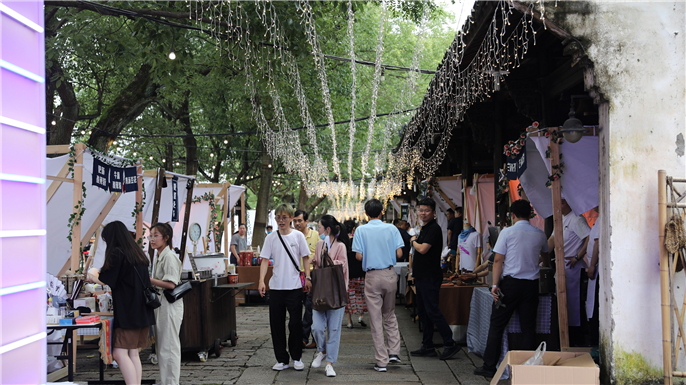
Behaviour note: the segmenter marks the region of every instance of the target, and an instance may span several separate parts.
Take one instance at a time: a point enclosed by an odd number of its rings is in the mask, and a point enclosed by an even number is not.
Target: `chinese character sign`
[[[110,166],[95,158],[93,158],[93,164],[92,185],[100,188],[107,191],[109,188],[109,182]]]
[[[124,169],[124,192],[132,192],[138,190],[137,177],[137,167],[128,167]]]
[[[179,210],[178,187],[178,178],[177,176],[173,176],[172,181],[172,217],[171,221],[174,222],[178,222],[179,220]]]
[[[514,157],[508,156],[506,169],[507,173],[507,178],[510,180],[515,180],[519,178],[523,174],[527,167],[526,154],[526,145],[524,145],[521,150],[519,154]]]
[[[123,168],[110,167],[110,192],[123,192],[123,188],[124,170]]]

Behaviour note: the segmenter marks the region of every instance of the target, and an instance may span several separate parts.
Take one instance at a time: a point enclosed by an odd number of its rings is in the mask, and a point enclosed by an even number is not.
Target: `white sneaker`
[[[325,369],[326,371],[326,376],[329,377],[335,377],[336,375],[336,373],[333,368],[331,364],[327,364]]]
[[[287,364],[285,364],[278,362],[271,368],[276,371],[281,371],[289,368],[289,365]]]
[[[296,360],[298,361],[294,361],[294,369],[298,371],[302,371],[304,368],[305,367],[303,362],[300,360]]]
[[[325,354],[322,352],[318,352],[316,356],[312,362],[311,365],[312,368],[318,368],[320,367],[322,362],[325,357]]]

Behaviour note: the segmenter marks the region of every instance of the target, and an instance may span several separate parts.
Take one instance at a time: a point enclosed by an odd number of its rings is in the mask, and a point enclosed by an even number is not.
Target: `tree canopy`
[[[249,206],[255,207],[259,189],[270,189],[267,198],[311,208],[324,198],[304,195],[300,177],[287,171],[281,161],[270,159],[253,112],[254,102],[259,104],[269,125],[276,130],[278,120],[283,118],[290,127],[305,127],[292,78],[278,56],[280,50],[286,50],[294,59],[312,122],[316,125],[316,144],[330,171],[333,144],[316,64],[297,2],[140,2],[134,1],[98,3],[47,0],[45,4],[46,48],[48,144],[68,144],[81,139],[96,149],[131,158],[141,158],[146,168],[163,167],[168,170],[194,175],[209,182],[227,181],[249,186]],[[333,120],[340,121],[350,120],[353,77],[349,57],[350,43],[345,32],[348,24],[347,2],[317,1],[311,6],[328,82]],[[385,28],[382,63],[386,65],[378,89],[377,114],[393,113],[410,72],[395,67],[411,68],[424,2],[401,2],[398,8],[391,9]],[[354,14],[354,50],[357,60],[374,63],[380,22],[383,10],[378,2],[352,2]],[[456,32],[446,27],[446,19],[451,17],[430,1],[426,8],[432,14],[425,26],[424,50],[419,62],[419,69],[435,70]],[[374,66],[357,63],[355,118],[370,115]],[[366,177],[360,169],[360,158],[367,144],[368,130],[366,121],[359,121],[353,144],[353,180]],[[349,124],[337,124],[335,128],[341,169],[347,169]],[[297,131],[302,151],[291,156],[314,162],[313,144],[304,128]],[[410,108],[418,106],[432,75],[428,73],[417,75],[417,91],[407,103]],[[385,116],[374,122],[372,152],[382,150]],[[274,16],[288,46],[276,48],[267,37],[274,32]],[[254,74],[255,97],[252,101],[246,86],[246,62]],[[273,108],[274,90],[280,95],[281,112]],[[400,136],[397,127],[386,147],[392,148]],[[250,39],[253,51],[246,53],[245,40]],[[400,124],[409,120],[409,114],[403,114]],[[176,57],[170,60],[172,50]]]

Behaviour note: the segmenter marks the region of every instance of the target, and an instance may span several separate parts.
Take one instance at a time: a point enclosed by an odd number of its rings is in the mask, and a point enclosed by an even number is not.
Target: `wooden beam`
[[[565,267],[563,216],[561,209],[561,181],[558,179],[552,183],[553,215],[554,231],[557,289],[557,300],[559,327],[560,347],[565,348],[569,347],[567,300]],[[560,158],[559,145],[554,141],[550,141],[551,165],[551,169],[560,164]]]
[[[158,222],[159,212],[161,197],[161,193],[163,181],[165,177],[165,170],[162,168],[158,168],[156,176],[156,187],[154,195],[153,208],[151,222],[151,227]],[[153,261],[154,255],[154,250],[152,247],[148,247],[148,252],[150,260]]]
[[[225,186],[222,190],[225,194],[223,196],[222,218],[223,230],[223,240],[225,251],[225,253],[228,258],[225,259],[226,270],[228,274],[228,264],[230,256],[230,251],[229,240],[230,236],[228,232],[228,214],[231,209],[230,204],[230,197],[228,192],[229,190],[230,184],[226,181]]]
[[[81,247],[85,247],[86,244],[88,244],[90,239],[102,223],[109,213],[114,205],[121,195],[120,193],[111,193],[110,199],[107,202],[99,214],[91,225],[83,234],[81,241]]]
[[[136,209],[141,209],[143,200],[142,199],[143,178],[142,173],[142,159],[139,159],[136,170],[137,174],[137,190],[135,193]],[[143,215],[142,211],[138,211],[136,215],[135,225],[136,231],[136,242],[143,237]]]
[[[247,227],[246,221],[245,202],[245,192],[246,191],[242,192],[240,200],[241,202],[241,218],[240,223],[244,223]]]
[[[86,150],[86,145],[83,143],[76,143],[74,147],[75,147],[76,160],[74,166],[73,203],[72,207],[74,207],[73,212],[76,214],[77,207],[82,198],[83,166],[83,155]],[[72,273],[75,273],[78,269],[81,257],[81,225],[83,218],[81,218],[73,224],[71,238],[72,236],[71,265]]]
[[[46,154],[51,155],[64,154],[68,154],[70,151],[70,145],[47,145],[46,148]]]
[[[48,180],[57,181],[68,183],[74,183],[74,180],[71,178],[66,178],[54,176],[46,176],[47,181]]]
[[[63,181],[56,180],[51,183],[46,192],[46,204],[48,203],[61,185]],[[69,161],[67,161],[62,168],[58,173],[56,177],[59,178],[66,178],[69,172]],[[73,183],[73,179],[71,179],[71,183]]]
[[[450,206],[453,210],[456,210],[457,208],[450,198],[445,194],[439,186],[434,186],[435,189],[439,194]]]
[[[185,204],[184,222],[183,222],[180,252],[181,253],[180,258],[183,265],[186,254],[186,250],[187,236],[190,218],[190,214],[191,210],[193,195],[193,191],[195,180],[188,180],[186,186],[187,190],[187,194]]]
[[[663,352],[664,385],[672,385],[673,381],[672,376],[672,343],[671,339],[672,331],[672,326],[670,293],[671,287],[668,268],[669,264],[669,255],[665,246],[665,226],[667,222],[667,176],[665,170],[658,170],[658,216],[659,250],[661,293],[662,338]]]

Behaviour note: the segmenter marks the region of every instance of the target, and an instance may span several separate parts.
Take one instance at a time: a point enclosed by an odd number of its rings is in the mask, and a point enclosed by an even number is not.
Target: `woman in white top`
[[[164,295],[159,295],[161,306],[155,310],[156,326],[156,348],[161,378],[161,385],[176,385],[180,383],[180,373],[181,349],[179,335],[183,318],[184,308],[182,298],[170,304]],[[153,285],[160,289],[174,289],[180,282],[182,263],[172,248],[173,231],[170,225],[165,223],[158,223],[151,227],[150,238],[150,246],[157,251],[157,257],[155,261],[153,275],[150,280]]]
[[[310,367],[319,368],[323,360],[326,359],[326,377],[335,377],[336,375],[332,365],[337,361],[340,340],[342,321],[346,307],[336,309],[323,311],[313,310],[313,323],[312,332],[317,345],[318,352]],[[322,256],[326,250],[335,265],[342,265],[345,279],[345,287],[348,288],[348,268],[347,251],[350,241],[346,229],[332,215],[324,215],[319,223],[318,232],[326,237],[318,242],[315,249],[315,256],[312,261],[315,269],[322,266]],[[328,329],[328,338],[325,330]]]

